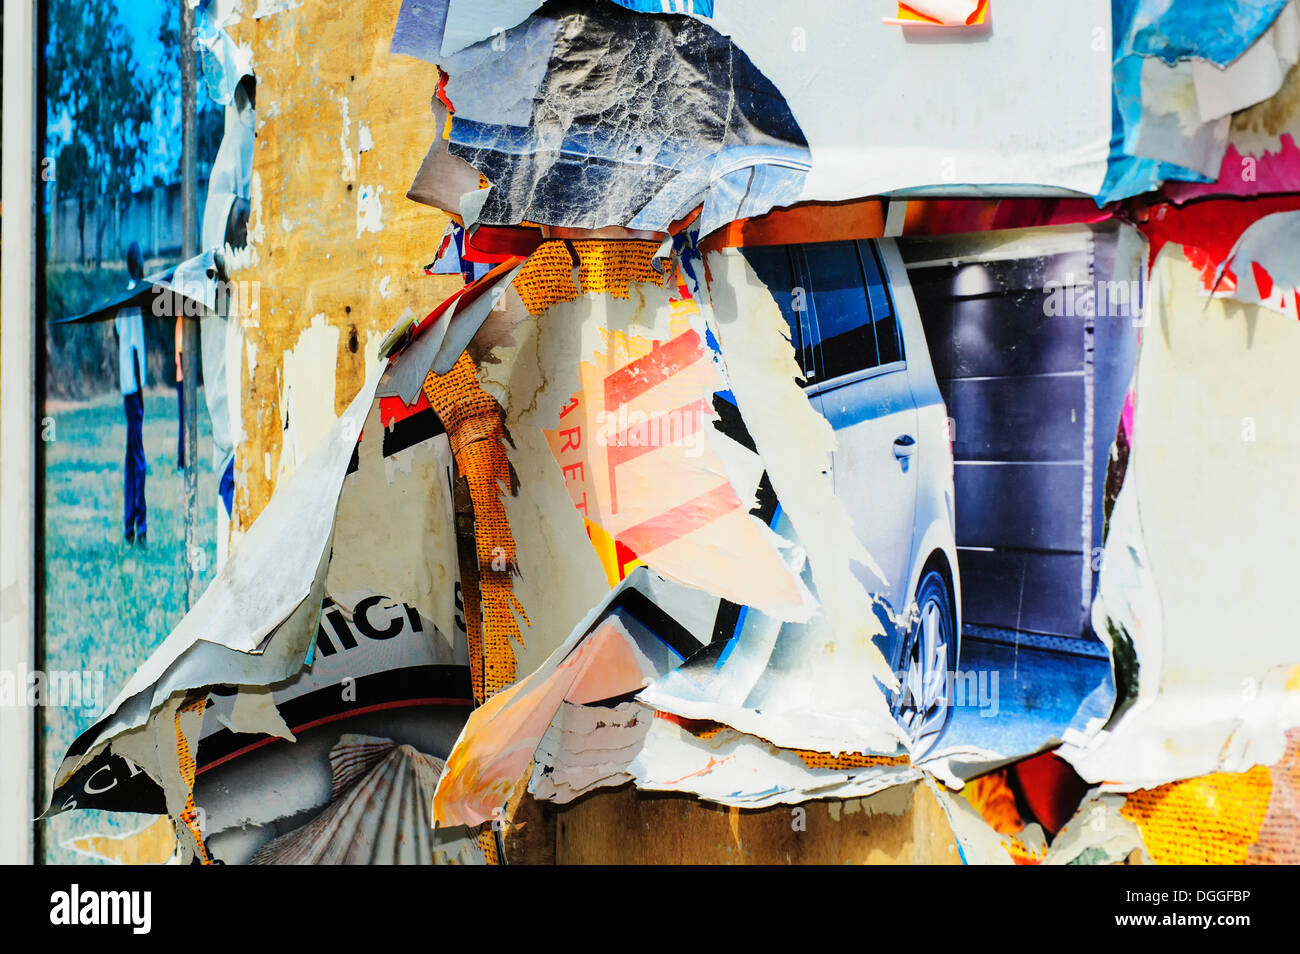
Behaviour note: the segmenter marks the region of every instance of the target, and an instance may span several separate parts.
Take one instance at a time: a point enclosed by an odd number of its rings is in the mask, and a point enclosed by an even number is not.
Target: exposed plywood
[[[557,863],[571,864],[961,864],[960,854],[944,813],[924,783],[894,788],[863,800],[810,802],[798,807],[780,806],[755,811],[715,806],[683,797],[638,792],[629,786],[616,791],[595,793],[556,812]]]
[[[341,414],[364,381],[365,354],[408,307],[423,316],[457,288],[459,277],[426,277],[422,267],[432,260],[447,219],[442,213],[404,197],[436,130],[429,102],[438,81],[435,67],[387,52],[399,6],[389,0],[317,1],[257,20],[246,18],[228,30],[237,41],[251,45],[257,81],[257,136],[254,153],[249,263],[231,277],[259,285],[245,325],[242,383],[243,438],[236,456],[236,530],[245,529],[267,503],[281,470],[283,358],[316,319],[339,330],[335,379],[307,398],[329,403],[328,413]]]
[[[532,774],[532,765],[520,778],[505,810],[506,821],[502,839],[507,863],[519,865],[547,865],[556,863],[557,847],[555,805],[537,801],[528,794],[527,787]]]

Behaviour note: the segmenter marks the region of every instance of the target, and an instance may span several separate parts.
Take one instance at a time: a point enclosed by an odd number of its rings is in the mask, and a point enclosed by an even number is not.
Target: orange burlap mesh
[[[551,240],[541,244],[532,254],[513,281],[513,286],[531,315],[539,315],[557,303],[577,300],[582,293],[606,293],[623,300],[629,299],[629,286],[635,282],[652,282],[661,285],[665,277],[651,264],[659,244],[652,241]],[[581,294],[573,278],[573,258],[570,247],[579,259],[578,280],[581,286]]]
[[[479,386],[474,362],[464,352],[450,372],[441,376],[429,372],[422,389],[445,428],[459,472],[466,478],[472,503],[478,569],[477,580],[462,580],[471,664],[472,689],[480,702],[513,683],[518,675],[512,639],[522,642],[516,613],[528,620],[512,590],[512,573],[516,565],[515,545],[501,496],[512,491],[511,471],[505,448],[507,437],[499,404]]]
[[[1151,859],[1159,864],[1244,864],[1252,847],[1258,841],[1273,787],[1269,767],[1258,766],[1245,773],[1216,773],[1129,794],[1120,813],[1139,827]]]
[[[516,548],[503,505],[503,493],[513,492],[510,466],[506,451],[507,436],[498,402],[481,388],[472,359],[464,353],[447,375],[428,374],[422,390],[446,429],[458,470],[467,479],[472,503],[478,567],[477,580],[462,579],[470,653],[472,685],[476,699],[483,700],[515,682],[518,672],[512,639],[522,642],[518,618],[528,619],[513,592],[512,575],[516,566]],[[578,280],[585,292],[601,292],[627,299],[632,281],[663,281],[650,262],[659,245],[646,241],[554,241],[543,243],[524,265],[513,283],[531,314],[539,314],[558,302],[576,300],[580,293],[574,282],[571,247],[579,259]]]
[[[206,704],[206,695],[199,695],[178,708],[174,716],[174,726],[178,764],[181,776],[186,784],[187,792],[186,806],[178,820],[186,826],[193,838],[201,863],[206,865],[212,863],[204,845],[202,831],[198,823],[198,814],[194,799],[193,792],[196,774],[196,764],[187,739],[181,728],[181,715],[204,711]]]
[[[910,764],[907,755],[889,756],[855,753],[836,755],[809,750],[789,749],[810,767],[837,770],[845,770],[875,766],[898,766]],[[654,716],[677,725],[698,739],[709,740],[730,727],[713,721],[688,719],[656,709]]]
[[[485,823],[479,827],[476,839],[478,845],[483,854],[488,865],[501,865],[496,837],[491,823]]]
[[[855,753],[836,755],[808,750],[797,750],[793,750],[808,767],[835,770],[845,770],[875,766],[904,766],[910,764],[907,755],[889,756]]]

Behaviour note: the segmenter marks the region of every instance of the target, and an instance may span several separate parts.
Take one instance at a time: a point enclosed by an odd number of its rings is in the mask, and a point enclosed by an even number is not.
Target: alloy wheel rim
[[[948,705],[948,682],[947,665],[949,637],[944,611],[938,600],[932,597],[926,601],[919,614],[909,646],[907,665],[899,695],[898,716],[911,741],[914,754],[920,754],[933,745],[945,725]]]

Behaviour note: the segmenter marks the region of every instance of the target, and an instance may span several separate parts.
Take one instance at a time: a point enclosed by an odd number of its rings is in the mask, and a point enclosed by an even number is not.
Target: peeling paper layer
[[[1215,181],[1210,183],[1170,183],[1164,191],[1178,203],[1210,195],[1267,195],[1300,192],[1300,150],[1296,147],[1300,134],[1300,66],[1292,66],[1275,95],[1252,107],[1233,115],[1227,150]]]
[[[837,754],[867,751],[894,753],[900,750],[893,723],[882,729],[877,701],[881,696],[865,667],[855,666],[856,660],[838,660],[839,643],[822,613],[805,622],[783,622],[749,606],[728,642],[715,643],[641,692],[637,699],[657,709],[686,719],[718,722],[781,747],[809,749]],[[778,533],[794,537],[787,515],[782,511],[774,527]],[[806,560],[800,558],[805,582],[811,586],[811,572]]]
[[[1300,211],[1265,216],[1249,227],[1240,237],[1219,270],[1220,277],[1225,269],[1231,268],[1236,279],[1235,288],[1225,297],[1252,304],[1259,304],[1294,321],[1300,316],[1300,245]]]
[[[812,597],[786,565],[778,548],[785,543],[750,513],[762,466],[755,456],[715,429],[714,393],[727,387],[709,350],[698,306],[648,282],[628,282],[625,300],[611,291],[556,303],[529,318],[508,299],[500,320],[485,325],[478,347],[482,385],[501,400],[516,447],[509,454],[530,497],[511,510],[511,521],[536,521],[524,510],[540,511],[555,528],[571,525],[601,551],[625,553],[668,577],[783,618],[807,619],[812,610]],[[531,303],[543,303],[549,282],[572,282],[564,245],[548,243],[536,253],[515,284]],[[601,258],[622,243],[581,243],[591,269],[616,267]],[[610,556],[604,563],[610,586],[621,577],[632,560]],[[578,551],[549,550],[566,561],[590,546],[577,542]],[[564,258],[559,265],[544,259],[558,251]]]
[[[653,719],[653,710],[639,702],[630,701],[611,706],[580,706],[564,703],[534,752],[534,767],[529,786],[530,793],[537,799],[566,804],[594,789],[619,786],[633,780],[628,768],[640,750]]]
[[[439,63],[450,76],[447,91],[455,107],[448,150],[473,165],[493,185],[477,220],[486,225],[509,225],[527,221],[581,228],[616,226],[661,232],[703,203],[701,229],[706,233],[732,219],[759,215],[797,200],[808,165],[807,143],[779,92],[734,44],[707,24],[687,17],[644,17],[605,3],[594,5],[556,5],[521,25]]]
[[[58,794],[117,737],[146,728],[157,709],[187,690],[217,684],[258,686],[286,679],[298,671],[315,632],[342,480],[384,364],[375,362],[369,367],[366,384],[314,453],[286,480],[193,608],[131,678],[100,719],[71,746],[57,774],[53,811],[71,807]],[[175,752],[145,750],[133,762],[157,781],[175,763]]]
[[[1281,760],[1286,730],[1300,723],[1300,648],[1288,626],[1278,627],[1276,595],[1292,589],[1291,570],[1300,560],[1300,503],[1293,490],[1291,464],[1300,452],[1293,414],[1298,402],[1293,370],[1300,361],[1300,326],[1256,306],[1200,297],[1197,273],[1176,245],[1163,248],[1152,270],[1151,309],[1139,358],[1133,451],[1103,557],[1101,594],[1094,608],[1095,627],[1131,644],[1139,672],[1134,703],[1088,747],[1067,746],[1060,751],[1086,779],[1126,790],[1219,771],[1236,772]],[[1188,539],[1214,544],[1187,546]]]
[[[381,423],[379,401],[374,402],[357,453],[358,468],[344,481],[335,524],[335,544],[326,585],[332,597],[349,612],[378,586],[386,598],[413,606],[445,635],[456,631],[454,614],[457,555],[450,481],[451,451],[445,436],[439,435],[389,455],[383,451],[387,433]]]
[[[818,413],[795,382],[800,375],[782,316],[773,297],[737,250],[727,250],[707,256],[712,319],[718,331],[722,354],[737,402],[764,462],[777,497],[807,555],[815,587],[836,641],[834,652],[810,663],[814,681],[822,677],[833,684],[836,672],[852,671],[864,682],[873,678],[892,690],[898,683],[872,638],[884,633],[863,580],[884,578],[852,529],[852,519],[836,495],[828,470],[836,439],[830,423]],[[896,738],[897,731],[881,694],[867,694],[867,705],[875,709],[880,731]]]
[[[670,583],[640,567],[587,616],[544,665],[514,685],[494,695],[471,715],[448,760],[434,800],[434,818],[440,826],[477,825],[496,817],[527,770],[534,753],[564,702],[582,705],[633,693],[698,649],[712,619],[708,597]]]
[[[891,787],[921,780],[921,773],[908,764],[905,758],[865,758],[842,767],[824,767],[814,754],[783,749],[726,727],[699,736],[668,719],[655,717],[640,753],[629,768],[639,790],[689,793],[712,803],[754,809],[780,804],[795,804],[817,798],[847,799],[864,797]]]
[[[1200,118],[1207,122],[1247,108],[1271,97],[1281,88],[1287,74],[1300,58],[1300,1],[1290,0],[1269,29],[1240,56],[1227,66],[1221,67],[1203,60],[1193,60],[1191,66]]]

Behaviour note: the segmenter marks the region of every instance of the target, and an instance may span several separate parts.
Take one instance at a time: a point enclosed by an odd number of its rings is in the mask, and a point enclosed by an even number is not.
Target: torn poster
[[[1224,167],[1232,113],[1270,98],[1283,84],[1288,65],[1295,63],[1299,41],[1294,0],[1234,3],[1232,15],[1217,9],[1213,17],[1236,16],[1235,31],[1197,23],[1184,4],[1175,9],[1143,0],[1116,0],[1114,7],[1114,130],[1110,170],[1097,200],[1102,203],[1152,190],[1169,179],[1177,192],[1197,193],[1218,191],[1209,184],[1221,169],[1235,177],[1239,170]]]
[[[72,747],[61,770],[51,810],[91,807],[150,812],[212,811],[203,830],[219,857],[244,860],[287,819],[323,803],[300,768],[337,738],[311,730],[345,719],[354,727],[404,732],[424,750],[448,751],[470,702],[465,628],[456,615],[455,553],[449,472],[452,455],[440,421],[428,404],[383,425],[382,402],[373,399],[385,361],[375,360],[366,385],[317,446],[290,474],[203,597],[108,710],[108,714]],[[280,793],[276,800],[231,798],[254,776]],[[266,748],[266,758],[249,754],[278,739],[296,742],[292,757]],[[396,518],[404,526],[384,543],[374,534]],[[175,765],[183,728],[186,753],[178,777]],[[416,517],[424,530],[415,536],[407,533]],[[195,778],[202,801],[194,807]]]
[[[711,620],[709,595],[674,585],[643,567],[636,570],[606,597],[542,666],[474,711],[448,759],[432,805],[438,826],[473,826],[500,817],[508,798],[529,767],[538,746],[565,702],[582,705],[631,695],[699,649]]]
[[[832,35],[811,35],[794,10],[777,2],[718,7],[706,22],[678,16],[647,17],[604,4],[580,14],[561,6],[545,8],[527,20],[450,56],[439,50],[437,12],[406,9],[400,18],[392,49],[436,62],[450,77],[446,91],[455,108],[448,149],[474,166],[492,185],[478,220],[488,225],[530,222],[594,228],[615,225],[663,231],[702,203],[701,235],[730,221],[803,200],[839,200],[921,187],[1014,193],[1044,189],[1092,195],[1101,190],[1110,133],[1110,70],[1091,50],[1093,31],[1110,22],[1105,0],[1072,5],[1065,15],[1022,0],[1010,0],[996,30],[977,45],[919,45],[860,16],[853,3],[828,14],[839,27]],[[630,56],[656,72],[634,81],[678,90],[663,102],[618,90],[635,75],[610,68]],[[1012,111],[989,111],[986,88],[1030,89],[1035,100]],[[552,56],[543,75],[506,51],[535,50]],[[1068,127],[1022,123],[1022,108],[1040,115],[1071,115]],[[849,109],[855,89],[867,82],[873,87],[873,111]],[[673,58],[647,55],[669,37],[677,37],[683,52]],[[1057,47],[1037,41],[1046,32],[1078,41]],[[561,62],[591,63],[580,83]],[[528,126],[510,126],[510,118],[532,102]],[[469,97],[463,114],[457,92],[459,81]],[[975,70],[986,78],[982,85],[963,82]],[[923,123],[909,104],[927,102]],[[731,101],[744,109],[721,109]]]
[[[1287,568],[1299,558],[1300,514],[1288,489],[1288,462],[1300,451],[1300,440],[1289,418],[1295,401],[1292,367],[1300,357],[1300,326],[1257,305],[1202,297],[1197,274],[1177,246],[1166,245],[1153,264],[1149,314],[1138,364],[1132,450],[1103,555],[1100,592],[1093,611],[1095,629],[1136,672],[1126,699],[1105,731],[1087,743],[1061,750],[1084,778],[1126,790],[1219,771],[1238,772],[1281,760],[1288,729],[1300,723],[1300,653],[1290,635],[1273,620],[1269,594],[1286,589]],[[1188,539],[1217,541],[1214,547],[1187,546]],[[1254,569],[1246,574],[1224,570],[1248,565]],[[1192,482],[1178,477],[1194,471],[1200,476]]]
[[[1175,201],[1181,202],[1212,195],[1262,196],[1300,191],[1300,152],[1296,141],[1300,131],[1300,66],[1292,65],[1274,96],[1232,116],[1227,149],[1215,181],[1208,183],[1170,183],[1164,191]],[[1286,16],[1285,12],[1279,19],[1279,29]]]
[[[324,441],[286,483],[241,542],[241,560],[227,562],[193,608],[127,684],[93,728],[81,736],[68,751],[60,770],[51,806],[58,811],[79,807],[92,760],[110,755],[115,738],[137,733],[151,721],[152,714],[180,692],[214,684],[263,686],[296,675],[309,648],[323,595],[336,507],[349,460],[382,366],[372,365],[370,379]],[[137,766],[157,781],[175,754],[168,749],[133,761],[129,777],[136,776]]]
[[[665,289],[653,262],[655,242],[544,243],[522,269],[502,312],[484,325],[476,346],[483,386],[501,400],[515,445],[509,456],[534,500],[511,519],[523,533],[541,511],[568,503],[569,513],[550,516],[543,529],[552,536],[568,525],[578,538],[572,546],[594,549],[610,586],[641,561],[661,574],[739,603],[759,606],[782,618],[808,618],[813,599],[781,556],[788,544],[752,513],[764,466],[743,431],[700,309],[680,282]],[[541,487],[552,487],[556,495],[540,498]],[[739,563],[727,555],[744,552],[748,557]],[[579,261],[575,285],[572,254]],[[539,542],[554,554],[567,552]]]
[[[446,93],[454,107],[447,152],[468,162],[492,184],[476,220],[485,225],[509,225],[526,221],[587,228],[616,225],[662,232],[704,202],[703,225],[708,230],[732,218],[756,215],[797,200],[808,164],[806,140],[778,92],[737,47],[706,23],[682,16],[646,17],[604,3],[595,6],[553,5],[500,35],[447,58],[421,49],[449,75]],[[662,95],[646,96],[647,87],[657,88]]]

